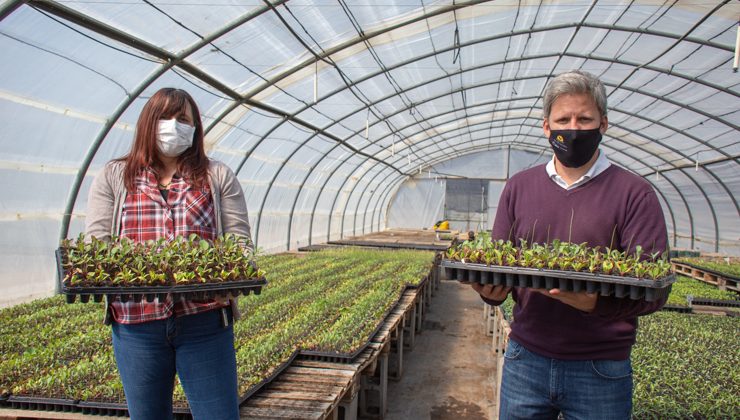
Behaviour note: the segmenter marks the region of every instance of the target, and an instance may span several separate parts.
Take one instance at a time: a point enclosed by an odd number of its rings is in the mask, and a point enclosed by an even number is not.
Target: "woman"
[[[194,233],[209,241],[227,233],[243,236],[251,244],[245,197],[234,174],[225,164],[207,159],[204,149],[203,128],[197,105],[189,94],[180,89],[164,88],[155,93],[145,105],[137,123],[134,142],[128,155],[108,163],[92,184],[89,195],[86,236],[107,240],[114,234],[138,242],[163,238],[169,240]],[[172,396],[175,372],[177,373],[195,419],[238,419],[238,397],[232,320],[238,317],[235,301],[175,301],[168,295],[167,299],[150,302],[109,302],[105,321],[112,324],[113,348],[132,420],[172,418]]]

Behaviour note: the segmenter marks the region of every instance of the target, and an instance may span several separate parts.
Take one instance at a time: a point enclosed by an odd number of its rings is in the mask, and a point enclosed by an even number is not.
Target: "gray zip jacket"
[[[88,238],[93,236],[100,240],[110,241],[112,235],[119,235],[122,209],[127,193],[123,179],[124,161],[111,161],[106,164],[103,170],[94,180],[89,191],[85,233]],[[230,233],[246,237],[251,248],[252,241],[245,198],[241,186],[232,170],[222,162],[211,160],[209,165],[208,178],[209,185],[213,198],[217,235]],[[238,319],[239,315],[235,299],[231,299],[231,303],[234,319]],[[110,310],[106,310],[106,324],[111,322]]]

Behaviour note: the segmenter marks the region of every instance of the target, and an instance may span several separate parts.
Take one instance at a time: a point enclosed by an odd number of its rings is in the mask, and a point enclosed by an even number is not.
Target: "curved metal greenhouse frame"
[[[56,242],[82,230],[90,181],[106,161],[126,153],[140,106],[161,86],[186,88],[201,106],[209,154],[234,169],[246,193],[255,242],[270,252],[388,228],[390,211],[398,211],[398,196],[409,183],[465,177],[441,170],[482,154],[491,157],[490,172],[479,176],[503,184],[518,156],[541,162],[549,156],[549,146],[542,133],[542,93],[548,79],[565,70],[582,69],[598,75],[608,89],[610,127],[600,147],[611,161],[645,178],[656,190],[664,208],[672,246],[740,255],[740,76],[737,65],[739,3],[727,0],[714,2],[592,1],[437,1],[365,3],[268,0],[235,5],[228,1],[134,2],[74,2],[10,0],[0,6],[0,45],[3,55],[0,101],[3,126],[1,169],[7,181],[3,211],[7,237],[0,244],[5,258],[0,280],[9,285],[28,266],[39,267],[31,276],[35,295],[49,290]]]

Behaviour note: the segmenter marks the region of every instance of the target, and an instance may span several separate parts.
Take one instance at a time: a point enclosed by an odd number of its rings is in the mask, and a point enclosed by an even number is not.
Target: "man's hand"
[[[471,287],[483,297],[487,299],[497,301],[501,301],[505,300],[508,294],[511,291],[511,287],[502,286],[502,285],[495,286],[491,284],[487,284],[485,285],[477,283],[471,283]]]
[[[556,299],[581,311],[589,313],[594,310],[598,297],[598,293],[574,292],[561,291],[560,289],[555,288],[550,290],[540,289],[532,289],[535,291],[549,297]]]

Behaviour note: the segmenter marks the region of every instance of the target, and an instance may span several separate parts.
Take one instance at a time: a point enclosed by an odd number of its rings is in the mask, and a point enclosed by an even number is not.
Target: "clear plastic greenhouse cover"
[[[197,99],[205,125],[208,154],[234,169],[247,196],[250,222],[259,247],[274,252],[392,227],[429,227],[444,213],[444,194],[455,194],[453,179],[480,179],[485,198],[479,227],[489,228],[502,185],[511,174],[551,158],[542,130],[542,90],[552,75],[577,68],[598,75],[607,87],[610,125],[601,147],[611,161],[643,177],[656,188],[665,214],[672,247],[740,255],[740,73],[736,73],[739,6],[738,1],[437,1],[181,0],[177,1],[109,0],[86,1],[10,0],[0,4],[0,170],[2,174],[2,234],[0,241],[0,306],[55,292],[54,251],[60,238],[76,236],[84,227],[88,187],[105,162],[128,152],[137,115],[152,93],[164,86],[184,88]]]

